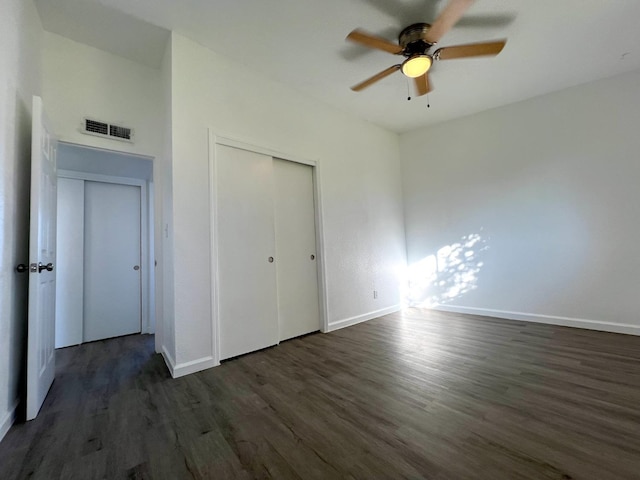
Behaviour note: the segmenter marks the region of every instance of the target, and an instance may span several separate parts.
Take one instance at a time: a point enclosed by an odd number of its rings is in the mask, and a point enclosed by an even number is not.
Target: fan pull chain
[[[411,99],[410,90],[410,86],[408,78],[407,79],[407,93],[408,95],[407,100],[410,101]]]
[[[427,92],[427,108],[430,108],[429,95]]]

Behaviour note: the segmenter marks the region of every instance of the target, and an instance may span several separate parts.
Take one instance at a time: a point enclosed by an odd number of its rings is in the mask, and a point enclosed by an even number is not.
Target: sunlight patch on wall
[[[445,304],[477,288],[478,284],[478,275],[484,264],[483,257],[489,247],[485,239],[478,232],[461,237],[460,241],[442,247],[436,252],[408,266],[407,286],[403,296],[405,306],[412,307],[428,307],[440,304]]]

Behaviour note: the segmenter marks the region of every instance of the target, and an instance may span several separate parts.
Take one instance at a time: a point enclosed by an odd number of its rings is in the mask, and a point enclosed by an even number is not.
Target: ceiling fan
[[[398,45],[383,38],[370,34],[359,29],[354,30],[347,36],[348,40],[370,47],[406,57],[402,63],[394,65],[351,87],[355,92],[360,91],[380,80],[399,70],[406,76],[414,79],[417,95],[421,96],[431,91],[432,87],[428,73],[434,60],[442,60],[481,56],[494,56],[501,52],[506,43],[506,39],[480,43],[443,47],[431,52],[432,47],[453,27],[471,5],[474,0],[451,0],[433,24],[423,23],[415,23],[405,28],[399,33]]]

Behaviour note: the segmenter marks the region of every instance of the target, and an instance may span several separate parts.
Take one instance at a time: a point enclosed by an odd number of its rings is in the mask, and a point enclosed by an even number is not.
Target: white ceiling
[[[58,1],[44,0],[35,0],[36,5],[45,30],[62,35],[78,42],[92,46],[155,68],[160,67],[169,34],[168,30],[136,18],[92,0],[62,0]]]
[[[498,57],[442,61],[434,65],[430,76],[435,89],[429,96],[431,108],[427,109],[426,96],[407,101],[407,80],[398,72],[359,93],[351,92],[350,86],[398,62],[399,57],[344,42],[345,36],[357,26],[395,41],[399,31],[412,22],[432,22],[448,0],[56,0],[36,0],[44,28],[78,41],[157,67],[167,38],[167,30],[174,30],[254,70],[257,82],[261,77],[274,79],[310,96],[393,131],[402,132],[518,101],[553,91],[640,68],[640,0],[477,0],[460,22],[438,44],[443,46],[505,38],[509,41]]]

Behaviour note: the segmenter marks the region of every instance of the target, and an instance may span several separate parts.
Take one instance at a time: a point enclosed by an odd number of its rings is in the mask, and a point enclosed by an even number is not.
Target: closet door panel
[[[141,190],[139,186],[89,181],[85,181],[84,282],[84,310],[83,342],[93,341],[141,332]]]
[[[278,343],[278,322],[276,280],[276,264],[279,260],[275,252],[272,157],[226,146],[216,145],[216,204],[218,247],[218,308],[220,331],[220,358],[225,359],[267,347]]]
[[[56,291],[55,347],[60,348],[82,343],[83,337],[83,293],[84,271],[84,181],[79,179],[63,178],[59,177],[57,193],[57,244]]]
[[[284,340],[319,330],[320,326],[317,273],[315,215],[312,167],[306,165],[278,159],[274,159],[273,164],[275,191],[274,197],[277,265],[279,328],[279,339]]]

